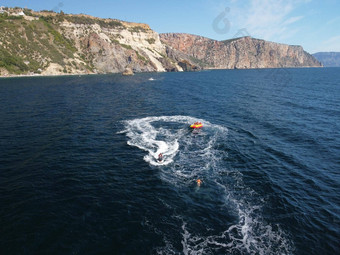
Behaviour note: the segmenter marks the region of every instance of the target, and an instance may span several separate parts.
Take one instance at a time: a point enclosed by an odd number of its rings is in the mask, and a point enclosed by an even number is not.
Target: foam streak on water
[[[198,197],[203,202],[198,205],[193,202],[187,202],[190,207],[199,209],[203,206],[207,211],[221,210],[221,216],[230,215],[236,220],[221,219],[221,230],[215,230],[209,225],[210,221],[207,217],[205,223],[198,223],[201,231],[196,231],[195,226],[196,222],[184,211],[175,210],[173,216],[182,221],[181,229],[178,229],[177,235],[181,236],[182,252],[186,254],[213,254],[220,253],[243,254],[290,254],[293,250],[292,243],[279,225],[273,226],[263,220],[261,208],[265,202],[256,192],[244,184],[241,173],[236,169],[227,169],[222,161],[229,156],[225,151],[219,149],[219,145],[228,143],[228,128],[212,124],[205,120],[187,116],[162,116],[160,117],[149,117],[125,121],[126,134],[129,138],[128,144],[139,148],[146,152],[144,160],[151,165],[155,166],[162,180],[171,184],[180,192],[186,192],[186,199],[194,200]],[[173,254],[181,251],[173,251],[176,245],[166,240],[166,246],[158,248],[158,254]],[[197,133],[190,131],[187,126],[196,121],[204,123],[204,128]],[[202,187],[195,187],[194,182],[197,178],[201,178],[203,183]],[[158,162],[157,157],[158,153],[164,153],[164,162]],[[220,205],[213,204],[220,200]],[[214,196],[214,200],[208,198]]]

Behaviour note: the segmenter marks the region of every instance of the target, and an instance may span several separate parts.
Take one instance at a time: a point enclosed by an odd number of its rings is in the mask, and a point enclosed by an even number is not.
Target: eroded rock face
[[[161,40],[166,44],[176,50],[200,60],[210,68],[231,69],[262,68],[300,67],[321,67],[322,65],[311,55],[303,50],[302,46],[294,46],[266,41],[249,37],[244,37],[223,41],[218,41],[199,36],[187,34],[168,33],[166,34],[160,34]]]
[[[108,73],[123,72],[127,65],[135,72],[146,72],[157,71],[159,72],[166,71],[160,60],[165,57],[165,46],[160,42],[159,35],[144,24],[124,23],[125,27],[111,28],[104,28],[96,24],[84,25],[73,24],[65,21],[62,25],[65,36],[73,40],[78,47],[79,51],[83,52],[88,62],[92,63],[95,70],[99,73]]]
[[[183,71],[183,67],[179,63],[184,60],[186,64],[184,67],[185,70],[196,70],[201,69],[188,56],[182,53],[175,54],[168,46],[161,42],[160,38],[158,33],[154,31],[146,24],[125,22],[121,22],[123,26],[113,27],[103,27],[97,24],[75,24],[71,22],[64,21],[61,25],[61,30],[65,37],[73,41],[77,47],[78,51],[82,53],[88,63],[92,64],[95,73],[110,73],[123,72],[128,67],[134,72],[148,72]],[[167,54],[172,51],[172,55]],[[172,57],[176,54],[176,58]]]
[[[195,35],[170,33],[160,35],[154,31],[146,24],[126,22],[110,19],[102,19],[85,15],[62,14],[47,12],[36,12],[32,11],[31,16],[24,16],[25,22],[19,19],[4,19],[0,33],[0,62],[7,63],[2,65],[0,71],[1,76],[16,74],[37,74],[50,75],[73,74],[108,73],[124,72],[127,67],[134,72],[196,71],[205,68],[233,69],[256,68],[297,67],[317,67],[322,66],[315,58],[303,50],[302,46],[292,46],[270,42],[249,37],[238,38],[225,41],[218,41]]]
[[[0,57],[10,59],[11,54],[17,57],[12,63],[1,71],[0,75],[23,74],[43,74],[49,75],[72,74],[107,73],[123,72],[128,67],[134,72],[152,72],[179,71],[183,70],[175,61],[167,56],[166,47],[160,40],[159,34],[152,30],[147,24],[126,22],[112,19],[102,19],[86,15],[61,14],[48,12],[32,12],[28,15],[34,16],[24,16],[25,21],[7,19],[2,24],[3,28],[0,32],[0,49],[3,53]],[[23,45],[17,45],[19,40]],[[18,34],[20,38],[17,40]]]

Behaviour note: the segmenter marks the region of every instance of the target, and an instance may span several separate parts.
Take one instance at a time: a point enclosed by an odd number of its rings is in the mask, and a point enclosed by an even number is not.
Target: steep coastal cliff
[[[228,69],[264,68],[299,67],[319,67],[322,65],[313,56],[304,51],[302,47],[276,43],[249,37],[234,38],[234,39],[223,41],[218,41],[195,35],[174,33],[160,34],[162,42],[183,53],[198,59],[202,61],[206,66],[211,68]]]
[[[321,66],[313,57],[304,51],[301,46],[292,46],[274,43],[247,37],[223,41],[217,41],[199,36],[184,34],[159,34],[154,31],[146,24],[126,22],[112,19],[102,19],[84,15],[74,15],[44,11],[36,12],[27,9],[13,8],[6,8],[4,13],[0,14],[0,76],[28,74],[56,75],[69,74],[114,73],[130,70],[136,72],[194,71],[204,68],[219,68],[224,69],[247,68],[286,67]]]
[[[29,10],[24,11],[25,15],[17,15],[14,10],[10,10],[6,13],[0,15],[0,75],[17,74],[32,74],[36,73],[45,75],[70,74],[109,73],[123,72],[127,68],[137,72],[144,72],[183,71],[182,67],[175,61],[167,57],[166,46],[161,42],[158,34],[145,24],[125,22],[111,19],[101,19],[85,15],[69,15],[50,12],[36,12]]]

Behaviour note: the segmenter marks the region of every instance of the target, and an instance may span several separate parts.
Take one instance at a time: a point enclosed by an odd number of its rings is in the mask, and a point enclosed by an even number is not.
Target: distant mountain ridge
[[[326,67],[340,67],[340,52],[318,52],[318,53],[311,54]]]
[[[128,69],[137,72],[194,71],[204,68],[222,68],[226,69],[249,68],[286,67],[320,67],[320,63],[313,57],[304,51],[301,46],[292,46],[274,43],[248,37],[239,38],[223,41],[217,41],[199,36],[184,34],[159,34],[151,29],[147,24],[127,22],[113,19],[102,19],[83,14],[75,15],[46,11],[36,12],[32,10],[19,8],[4,8],[0,16],[0,76],[41,74],[43,75],[85,74],[108,73],[121,73]]]
[[[304,51],[302,47],[276,43],[253,38],[249,36],[222,41],[218,41],[200,36],[182,33],[166,33],[160,35],[162,42],[169,45],[173,48],[177,50],[201,61],[208,67],[212,68],[229,69],[266,68],[299,67],[321,67],[322,65],[311,55]]]

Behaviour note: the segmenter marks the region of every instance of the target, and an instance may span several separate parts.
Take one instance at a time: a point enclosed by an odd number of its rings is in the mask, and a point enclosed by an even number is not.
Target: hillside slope
[[[326,67],[340,67],[340,52],[317,52],[319,53],[311,54]]]
[[[47,75],[58,74],[112,73],[123,72],[127,67],[136,72],[145,72],[180,71],[184,69],[179,65],[183,59],[175,61],[167,57],[166,47],[160,40],[159,35],[146,24],[132,23],[109,19],[101,19],[85,15],[69,15],[50,12],[34,12],[26,9],[25,15],[17,15],[15,9],[9,9],[7,13],[0,15],[0,75],[15,74],[28,74],[39,73]]]
[[[199,36],[184,34],[159,34],[152,30],[147,24],[126,22],[112,19],[101,19],[86,15],[75,15],[43,11],[38,13],[28,9],[12,8],[5,8],[5,13],[0,14],[0,76],[28,74],[56,75],[67,74],[115,73],[130,70],[137,72],[192,71],[199,70],[203,68],[219,68],[223,69],[244,68],[289,67],[317,67],[321,65],[315,58],[304,51],[301,46],[292,46],[274,43],[248,37],[240,38],[224,41],[217,41]]]
[[[223,41],[218,41],[200,36],[178,33],[167,33],[165,34],[160,34],[162,42],[183,53],[198,59],[200,60],[212,68],[229,69],[262,68],[300,67],[320,67],[321,65],[313,56],[304,51],[302,47],[276,43],[249,37],[234,38],[234,39]]]

